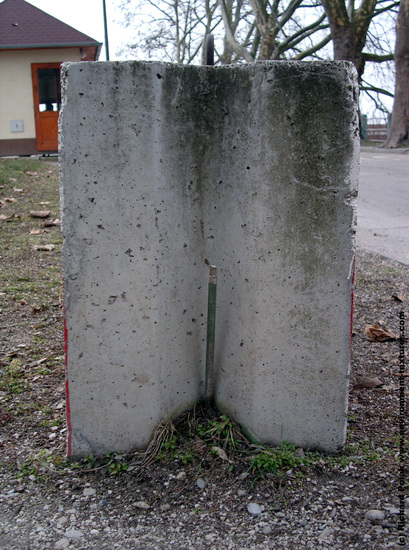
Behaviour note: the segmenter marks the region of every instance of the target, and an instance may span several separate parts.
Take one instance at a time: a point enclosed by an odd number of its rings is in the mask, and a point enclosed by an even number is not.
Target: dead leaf
[[[13,188],[14,191],[20,193],[24,193],[24,189],[18,188]]]
[[[375,377],[371,378],[369,378],[362,381],[358,383],[354,386],[354,389],[368,389],[377,387],[383,385],[383,383],[379,378]]]
[[[30,211],[30,216],[34,218],[46,218],[50,215],[50,211]]]
[[[398,295],[394,294],[393,296],[392,294],[392,298],[399,302],[403,302],[405,301],[405,297],[402,295]]]
[[[369,341],[376,342],[382,342],[390,340],[395,340],[399,337],[391,330],[387,329],[383,329],[377,325],[367,325],[365,328],[365,333]]]
[[[49,358],[50,357],[47,357],[40,359],[33,362],[29,364],[28,365],[29,368],[32,368],[40,366],[42,363],[46,362]]]
[[[37,204],[43,205],[46,205],[50,203],[50,201],[42,201]]]
[[[5,206],[5,202],[2,200],[0,200],[0,208],[4,207]]]
[[[56,245],[51,244],[47,244],[45,245],[36,245],[32,248],[37,251],[50,251],[54,250],[55,246]]]
[[[393,372],[392,375],[402,377],[400,376],[405,377],[409,377],[409,373],[405,373]]]
[[[43,227],[51,227],[58,226],[60,225],[60,221],[58,218],[54,220],[48,220],[44,222]]]
[[[194,445],[195,452],[201,455],[202,455],[207,451],[207,447],[203,440],[201,440],[196,434]]]
[[[33,229],[31,230],[30,231],[30,235],[40,235],[45,233],[45,231],[41,229],[37,230],[38,229]]]
[[[26,174],[32,176],[37,176],[38,174],[38,172],[27,171]]]
[[[18,200],[13,197],[6,197],[5,196],[4,201],[9,203],[13,203],[18,202],[16,201]]]
[[[231,465],[233,463],[232,461],[228,459],[226,452],[221,448],[217,446],[213,446],[212,449],[212,450],[216,452],[220,458],[224,461],[228,461]]]

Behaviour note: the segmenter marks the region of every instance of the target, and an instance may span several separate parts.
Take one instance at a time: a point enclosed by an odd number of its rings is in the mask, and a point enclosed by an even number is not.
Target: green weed
[[[0,370],[0,388],[4,391],[9,392],[13,394],[17,394],[21,393],[30,389],[29,383],[25,376],[26,374],[23,366],[23,362],[18,358],[14,358],[11,362]]]
[[[39,480],[45,480],[48,474],[55,473],[57,470],[60,471],[64,469],[68,466],[68,462],[66,458],[57,455],[53,455],[50,451],[44,449],[33,455],[31,455],[28,461],[20,464],[18,475],[20,477],[27,477],[33,475]]]
[[[275,474],[282,473],[291,469],[296,469],[301,465],[309,462],[308,458],[296,455],[297,446],[287,442],[283,442],[275,448],[264,448],[262,451],[252,458],[250,463],[253,471],[267,472]]]

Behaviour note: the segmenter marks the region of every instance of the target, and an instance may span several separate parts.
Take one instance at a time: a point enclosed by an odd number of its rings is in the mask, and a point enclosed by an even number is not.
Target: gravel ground
[[[408,548],[409,499],[407,481],[400,501],[398,429],[399,348],[396,341],[369,342],[365,333],[365,325],[374,324],[399,333],[399,313],[407,308],[407,267],[359,250],[357,264],[349,426],[347,448],[342,457],[315,455],[311,464],[281,474],[255,471],[249,467],[250,451],[228,453],[228,459],[207,452],[185,462],[182,455],[156,461],[141,470],[141,455],[108,458],[100,462],[90,459],[80,464],[59,464],[55,457],[64,444],[66,430],[62,424],[44,426],[43,431],[27,432],[27,422],[3,422],[1,446],[3,456],[0,477],[0,549],[72,548],[81,549],[158,549],[177,548],[242,549],[354,548],[365,549]],[[60,387],[57,395],[49,388],[50,407],[59,407],[63,398]],[[174,427],[182,435],[189,430],[185,419]],[[381,383],[372,387],[367,381],[375,378]],[[401,501],[405,506],[404,514],[398,515]],[[54,408],[54,415],[61,414],[58,408]]]
[[[57,220],[45,228],[42,221],[28,215],[29,210],[49,209],[51,221],[58,216],[58,168],[37,163],[22,173],[17,170],[0,187],[4,196],[2,203],[3,236],[0,251],[0,490],[0,549],[171,549],[298,549],[302,548],[365,549],[408,548],[409,488],[403,469],[408,457],[407,424],[404,399],[408,394],[407,370],[400,376],[400,340],[371,341],[367,338],[400,335],[400,318],[408,316],[408,267],[361,250],[357,253],[348,432],[345,452],[335,457],[300,449],[265,450],[241,439],[235,425],[216,411],[198,406],[193,412],[160,428],[155,452],[128,456],[112,455],[96,459],[91,456],[75,464],[65,458],[64,357],[60,273],[60,238]],[[34,249],[34,241],[43,247]]]

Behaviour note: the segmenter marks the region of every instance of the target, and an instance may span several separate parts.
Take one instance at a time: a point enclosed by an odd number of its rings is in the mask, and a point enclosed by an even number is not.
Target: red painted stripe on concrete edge
[[[350,330],[350,344],[352,350],[353,327],[353,316],[354,296],[354,289],[355,269],[355,254],[353,258],[352,273],[351,296],[351,309]]]
[[[67,441],[67,455],[71,457],[72,432],[71,419],[70,402],[69,395],[68,368],[68,331],[66,323],[65,314],[64,310],[64,329],[65,351],[65,372],[66,380],[65,384],[66,400],[66,417],[68,434]]]

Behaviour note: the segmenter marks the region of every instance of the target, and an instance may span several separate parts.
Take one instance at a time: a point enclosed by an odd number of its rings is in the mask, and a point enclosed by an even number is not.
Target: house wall
[[[67,48],[51,50],[46,49],[38,50],[4,51],[0,52],[0,155],[13,154],[29,154],[35,146],[35,126],[31,67],[31,63],[41,63],[71,61],[81,61],[80,48]],[[23,121],[23,132],[10,132],[10,121]]]

